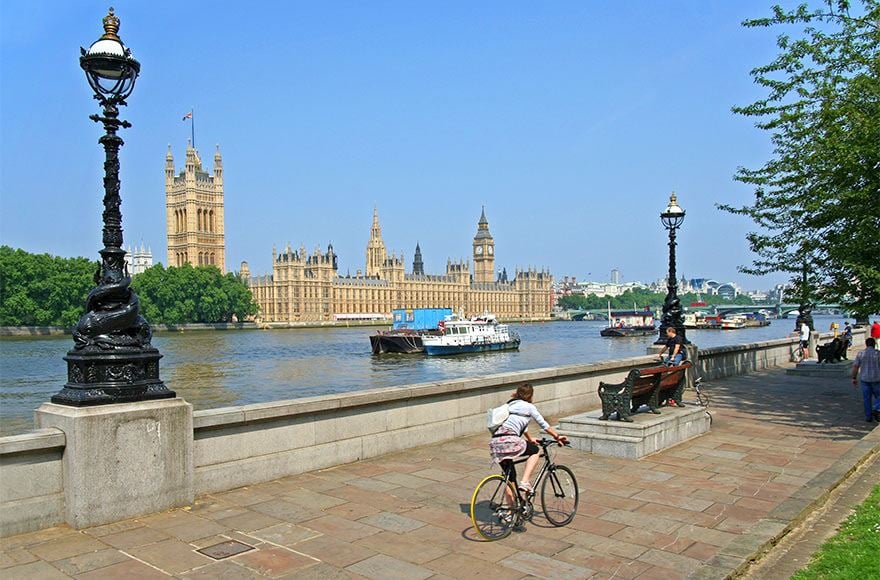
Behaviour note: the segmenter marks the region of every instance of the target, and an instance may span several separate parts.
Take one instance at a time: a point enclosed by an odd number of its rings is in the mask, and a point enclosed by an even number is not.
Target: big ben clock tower
[[[478,223],[478,230],[473,240],[474,282],[479,283],[490,283],[494,282],[494,241],[488,227],[488,222],[485,215],[485,208],[483,207],[480,219]]]

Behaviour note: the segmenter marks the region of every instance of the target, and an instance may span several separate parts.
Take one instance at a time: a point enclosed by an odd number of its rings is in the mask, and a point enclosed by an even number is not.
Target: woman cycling
[[[534,389],[530,383],[524,383],[518,387],[508,404],[510,414],[493,435],[489,445],[493,460],[500,464],[505,473],[509,472],[512,481],[516,481],[516,472],[512,459],[519,457],[528,457],[525,463],[523,477],[519,484],[519,490],[530,494],[533,490],[530,480],[539,459],[539,448],[534,439],[526,430],[532,418],[561,445],[567,442],[567,438],[559,434],[550,426],[532,403]]]

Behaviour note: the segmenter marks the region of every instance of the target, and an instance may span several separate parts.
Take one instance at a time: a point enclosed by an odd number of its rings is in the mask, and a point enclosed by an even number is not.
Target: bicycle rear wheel
[[[541,491],[542,510],[547,519],[555,526],[563,526],[571,522],[576,512],[579,500],[579,492],[576,480],[571,470],[565,466],[555,465],[549,470],[542,482]]]
[[[487,540],[497,540],[507,537],[518,523],[520,510],[519,505],[519,500],[512,483],[507,482],[502,475],[496,474],[487,477],[479,483],[473,494],[470,507],[470,514],[474,527],[481,537]]]

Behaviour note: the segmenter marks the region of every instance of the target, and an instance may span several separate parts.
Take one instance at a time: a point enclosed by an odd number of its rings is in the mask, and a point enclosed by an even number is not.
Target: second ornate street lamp
[[[667,281],[667,292],[662,309],[661,325],[659,332],[659,337],[655,344],[664,344],[666,340],[665,331],[670,326],[676,328],[678,336],[682,338],[686,344],[688,343],[683,323],[681,303],[678,294],[675,251],[676,245],[676,231],[682,224],[686,213],[677,203],[676,194],[672,192],[668,206],[660,215],[661,221],[669,233],[669,267]]]
[[[90,119],[103,124],[106,133],[99,140],[105,151],[104,175],[103,249],[99,251],[102,263],[95,275],[96,286],[89,294],[86,305],[87,312],[80,318],[73,332],[75,346],[65,357],[68,367],[68,381],[62,390],[51,398],[52,403],[71,406],[84,406],[172,398],[177,395],[165,386],[159,378],[159,351],[150,344],[152,332],[148,323],[139,313],[139,298],[130,288],[131,280],[124,260],[118,154],[123,141],[117,134],[118,129],[131,127],[130,123],[118,119],[119,107],[131,93],[141,67],[118,36],[119,21],[112,8],[103,20],[104,34],[86,50],[81,48],[80,65],[103,110],[103,116],[91,115]]]

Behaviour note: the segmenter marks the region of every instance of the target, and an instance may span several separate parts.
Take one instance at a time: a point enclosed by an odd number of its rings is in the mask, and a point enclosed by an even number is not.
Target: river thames
[[[154,335],[153,343],[164,356],[159,365],[162,380],[197,409],[203,409],[437,381],[529,369],[587,363],[643,355],[655,337],[603,338],[598,335],[605,321],[583,321],[510,325],[522,336],[521,350],[448,357],[428,357],[424,355],[371,355],[368,335],[376,331],[375,327],[267,330],[165,332]],[[33,411],[61,388],[66,379],[66,365],[62,357],[74,345],[70,336],[30,338],[3,338],[0,344],[0,435],[18,434],[32,428]],[[688,338],[702,348],[788,337],[794,326],[793,319],[774,320],[770,326],[729,331],[713,330],[688,330]],[[816,330],[825,331],[833,317],[816,317]]]

